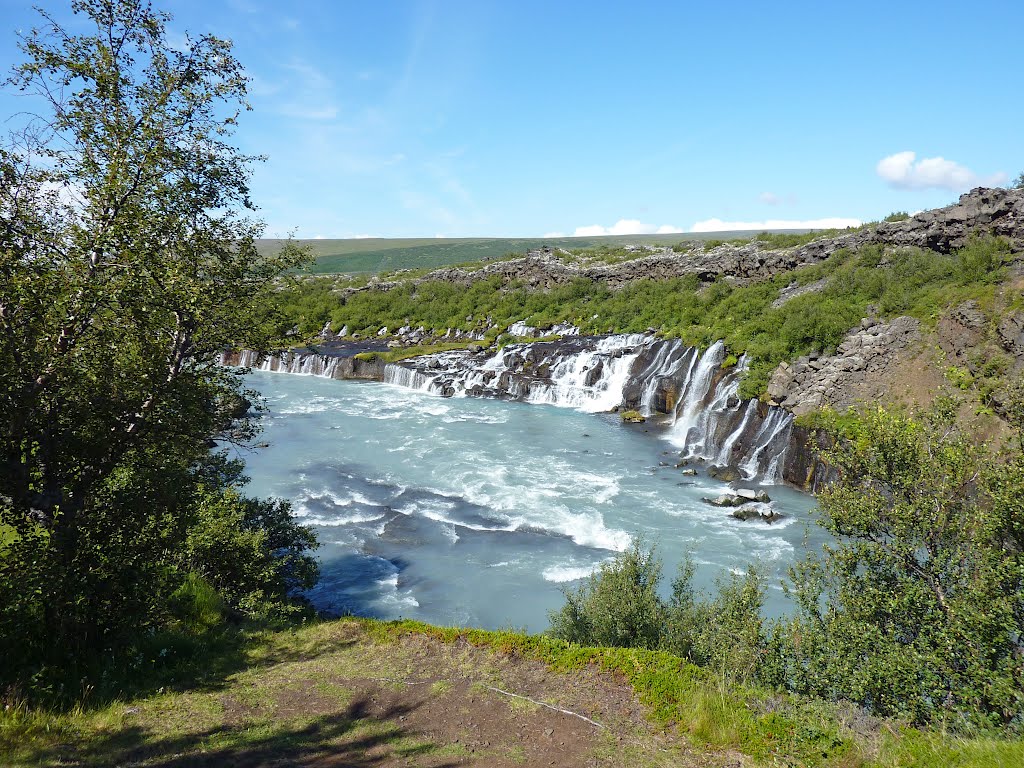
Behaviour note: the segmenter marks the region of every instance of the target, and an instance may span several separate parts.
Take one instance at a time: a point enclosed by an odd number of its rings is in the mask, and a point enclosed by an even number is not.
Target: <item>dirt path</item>
[[[370,768],[397,766],[436,768],[459,766],[588,768],[602,766],[742,766],[738,755],[695,752],[680,738],[650,725],[629,684],[592,669],[563,673],[550,671],[545,664],[458,642],[449,644],[416,634],[381,644],[371,641],[356,622],[334,622],[301,648],[280,648],[209,690],[164,694],[111,708],[75,743],[65,743],[31,763],[50,765],[208,766],[298,766]]]

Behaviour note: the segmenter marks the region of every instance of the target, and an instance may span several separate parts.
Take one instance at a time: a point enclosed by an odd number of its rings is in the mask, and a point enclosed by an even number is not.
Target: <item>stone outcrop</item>
[[[798,416],[827,406],[842,410],[856,404],[852,392],[856,389],[855,385],[867,376],[880,374],[893,361],[895,353],[908,349],[921,340],[920,324],[917,320],[904,316],[882,324],[865,318],[860,327],[850,332],[832,356],[804,356],[791,363],[783,362],[775,370],[768,384],[767,393],[772,400]]]
[[[801,246],[785,249],[768,249],[763,242],[753,241],[739,246],[726,244],[707,249],[699,242],[687,253],[679,253],[667,248],[650,249],[637,258],[615,264],[573,263],[562,260],[551,247],[535,250],[520,258],[491,263],[479,269],[443,268],[411,281],[413,285],[437,279],[463,285],[498,276],[503,283],[517,282],[533,289],[549,289],[581,277],[601,281],[614,290],[640,279],[667,279],[693,275],[705,282],[724,277],[738,284],[761,280],[798,267],[821,262],[842,248],[856,249],[873,244],[889,247],[919,247],[946,253],[964,246],[972,236],[988,234],[1009,238],[1016,252],[1024,251],[1024,190],[977,188],[961,196],[958,202],[948,207],[921,212],[903,221],[884,222],[832,237],[825,236]],[[340,296],[367,290],[389,290],[406,281],[374,281],[364,287],[344,289]],[[795,289],[788,297],[784,292],[781,302],[800,293]]]

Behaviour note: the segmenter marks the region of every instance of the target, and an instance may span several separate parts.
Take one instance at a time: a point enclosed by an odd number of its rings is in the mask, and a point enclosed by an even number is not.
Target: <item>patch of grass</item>
[[[436,695],[443,695],[451,691],[453,687],[451,682],[447,680],[438,680],[431,684],[431,692]]]
[[[377,360],[388,363],[392,363],[409,358],[442,352],[467,349],[470,344],[477,344],[481,342],[454,342],[435,344],[410,346],[391,349],[385,352],[362,352],[355,355],[357,359],[368,361]]]
[[[418,757],[464,757],[462,745],[437,745],[405,734],[393,721],[371,717],[350,700],[338,676],[415,679],[422,669],[422,647],[394,642],[408,636],[435,638],[455,650],[447,662],[471,679],[491,679],[490,665],[456,649],[482,646],[496,653],[541,661],[562,674],[593,666],[629,681],[657,725],[681,729],[698,746],[741,751],[761,764],[820,766],[832,768],[914,768],[1021,765],[1024,758],[1024,742],[983,735],[969,738],[907,728],[885,720],[870,735],[852,728],[845,713],[836,706],[728,683],[723,677],[662,651],[574,646],[542,635],[437,627],[410,621],[383,622],[366,619],[342,619],[279,631],[248,631],[239,641],[244,665],[234,672],[207,678],[189,689],[122,698],[60,712],[28,709],[15,703],[0,712],[0,763],[102,765],[196,760],[265,763],[298,762],[329,753],[357,761],[374,749],[414,763]],[[240,657],[225,661],[205,660],[209,669],[230,670]],[[445,696],[452,688],[446,679],[433,683],[431,693]],[[636,764],[646,764],[650,754],[639,750]],[[320,698],[301,696],[309,684]],[[241,701],[257,706],[237,708]],[[296,706],[311,710],[293,714]]]

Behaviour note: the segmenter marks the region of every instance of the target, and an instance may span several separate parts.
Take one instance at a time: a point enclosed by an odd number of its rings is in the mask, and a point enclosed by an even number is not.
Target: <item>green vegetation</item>
[[[668,650],[740,684],[752,683],[831,702],[851,702],[878,715],[964,734],[1019,733],[1024,717],[1024,386],[1016,387],[1009,412],[1020,443],[1000,455],[971,442],[954,428],[955,403],[941,400],[932,411],[914,416],[877,409],[858,415],[844,413],[835,445],[826,456],[838,479],[819,494],[821,524],[834,538],[821,555],[809,554],[791,569],[789,588],[799,608],[793,617],[765,623],[760,616],[765,580],[755,571],[722,583],[715,597],[696,596],[691,588],[692,564],[684,566],[672,585],[670,600],[659,596],[660,565],[653,553],[638,544],[589,578],[552,617],[552,635],[571,642]]]
[[[252,421],[237,421],[247,408],[238,377],[217,366],[218,353],[232,346],[268,350],[285,342],[273,313],[261,308],[282,274],[302,263],[303,254],[291,245],[272,258],[259,257],[253,242],[261,226],[236,212],[248,208],[248,159],[227,143],[245,97],[246,76],[227,42],[205,34],[189,41],[187,52],[167,42],[164,17],[142,2],[77,2],[75,32],[52,20],[21,38],[26,60],[10,81],[49,107],[49,131],[24,131],[0,157],[0,438],[0,689],[5,697],[68,701],[134,673],[155,640],[172,632],[183,649],[213,625],[244,616],[287,618],[309,610],[294,593],[313,584],[318,570],[307,552],[316,544],[310,531],[296,524],[287,503],[244,498],[241,465],[209,449],[214,438],[245,442],[256,433]]]
[[[503,259],[545,246],[557,249],[574,250],[597,248],[617,249],[629,245],[642,245],[689,248],[709,234],[646,235],[546,238],[376,238],[341,240],[303,240],[298,243],[311,250],[315,258],[303,271],[313,274],[379,274],[408,269],[423,271],[476,262],[483,263]],[[262,255],[273,255],[287,240],[259,240],[258,247]],[[687,243],[685,238],[692,238],[693,243]]]
[[[751,398],[764,392],[769,375],[779,362],[812,352],[831,353],[846,334],[872,307],[883,316],[907,314],[932,324],[944,309],[971,298],[990,305],[1010,254],[1006,240],[980,237],[952,255],[908,248],[889,253],[874,245],[855,253],[842,249],[824,262],[776,276],[771,280],[737,287],[722,279],[705,285],[695,276],[666,280],[639,280],[615,292],[599,281],[581,279],[540,292],[517,284],[505,285],[498,276],[463,286],[437,280],[401,284],[387,291],[365,290],[348,296],[342,305],[331,282],[308,281],[279,293],[278,313],[310,335],[329,323],[336,330],[348,325],[350,332],[372,337],[381,327],[423,326],[442,335],[448,327],[487,333],[500,332],[519,319],[542,329],[564,321],[579,326],[583,333],[640,332],[650,327],[699,347],[724,339],[732,355],[747,354],[748,368],[740,395]],[[787,287],[803,286],[823,280],[821,288],[796,296],[776,306]]]
[[[842,230],[832,229],[830,230],[820,230],[803,233],[774,233],[764,232],[757,235],[754,239],[761,242],[766,249],[777,249],[798,247],[823,237],[834,237],[846,232]]]
[[[905,211],[896,211],[886,216],[883,221],[887,223],[892,223],[904,221],[910,219],[910,214]]]
[[[364,352],[356,354],[356,358],[367,361],[379,360],[388,363],[393,363],[407,358],[449,351],[466,349],[471,342],[454,342],[425,345],[418,345],[407,347],[400,347],[383,352]]]
[[[376,679],[384,696],[393,697],[428,687],[415,684],[434,679],[428,693],[455,711],[471,702],[458,698],[461,685],[469,684],[476,706],[492,696],[485,684],[517,690],[502,679],[511,665],[523,660],[547,665],[546,690],[562,692],[588,686],[595,669],[628,682],[656,725],[687,737],[700,748],[743,753],[756,765],[798,765],[828,768],[1016,767],[1024,758],[1024,742],[979,735],[961,736],[873,718],[848,705],[811,701],[757,686],[729,683],[721,675],[661,650],[581,646],[549,637],[429,626],[418,623],[344,619],[271,632],[246,626],[221,635],[187,661],[173,655],[153,654],[145,685],[116,699],[92,699],[86,706],[65,712],[49,712],[16,704],[0,712],[0,755],[7,764],[155,765],[196,761],[270,764],[343,757],[353,763],[385,754],[408,765],[433,765],[438,758],[464,756],[450,740],[415,732],[401,717],[408,710],[396,707],[391,717],[376,717],[364,706],[367,679]],[[615,763],[642,766],[676,764],[661,748],[629,760],[619,752]],[[642,743],[649,738],[642,730],[611,735],[611,743]],[[566,706],[563,700],[546,693],[540,698]]]

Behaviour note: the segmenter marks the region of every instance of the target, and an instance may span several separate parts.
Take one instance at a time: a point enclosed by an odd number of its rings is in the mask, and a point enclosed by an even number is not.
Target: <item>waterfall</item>
[[[680,366],[681,361],[687,360],[691,367],[697,356],[697,349],[684,346],[680,340],[670,340],[662,343],[650,363],[635,375],[639,381],[646,381],[640,401],[639,411],[647,417],[655,413],[654,402],[659,386],[664,382],[671,380]]]
[[[724,343],[718,340],[701,356],[695,370],[691,364],[676,413],[680,413],[669,432],[669,440],[674,444],[686,449],[690,440],[691,430],[698,426],[700,418],[706,409],[702,407],[710,391],[713,374],[719,369],[724,358]],[[699,435],[697,441],[702,441],[703,435]]]
[[[429,390],[435,377],[416,369],[394,364],[386,364],[384,368],[383,382],[412,389]]]
[[[728,434],[714,460],[715,464],[728,466],[731,462],[732,452],[735,445],[738,440],[747,428],[748,425],[757,414],[757,399],[749,400],[742,419],[738,427]]]
[[[792,416],[782,408],[772,407],[753,440],[751,448],[747,455],[739,465],[739,469],[747,479],[753,478],[759,474],[762,455],[777,442],[788,444],[788,439],[778,440],[780,436],[787,438],[792,425]],[[776,455],[770,454],[769,463],[781,455],[781,451],[776,451]]]
[[[594,412],[610,411],[621,407],[634,408],[651,419],[662,413],[669,424],[664,435],[684,456],[738,468],[746,479],[761,478],[764,483],[779,483],[792,426],[792,416],[782,408],[761,406],[757,400],[740,401],[738,394],[740,378],[747,364],[744,357],[733,368],[721,368],[727,351],[720,340],[701,353],[677,339],[664,340],[645,334],[621,334],[598,337],[565,337],[556,341],[510,344],[487,354],[459,350],[437,353],[383,366],[376,373],[384,382],[445,397],[481,396],[503,398]],[[344,378],[354,375],[351,360],[323,354],[290,352],[262,358],[245,349],[229,357],[240,366],[301,374]]]
[[[639,354],[637,346],[649,340],[641,335],[608,336],[600,339],[593,350],[587,350],[560,359],[550,369],[551,384],[542,384],[532,387],[527,398],[528,402],[555,405],[590,412],[610,411],[622,403],[622,391],[628,381],[633,363]]]

